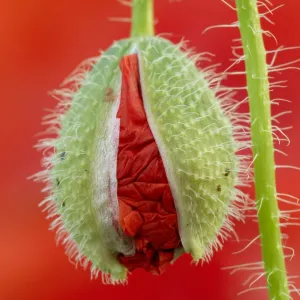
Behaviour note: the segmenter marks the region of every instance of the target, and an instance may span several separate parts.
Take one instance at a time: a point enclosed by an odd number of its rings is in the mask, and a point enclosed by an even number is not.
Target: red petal
[[[120,132],[117,165],[118,196],[120,211],[119,221],[123,232],[135,239],[136,251],[135,255],[131,257],[119,256],[119,260],[131,271],[137,268],[143,268],[157,274],[162,273],[173,258],[175,250],[180,244],[176,211],[161,157],[152,133],[149,126],[143,104],[138,66],[138,59],[136,53],[124,57],[121,61],[120,66],[122,73],[122,85],[120,106],[117,116],[120,120]]]

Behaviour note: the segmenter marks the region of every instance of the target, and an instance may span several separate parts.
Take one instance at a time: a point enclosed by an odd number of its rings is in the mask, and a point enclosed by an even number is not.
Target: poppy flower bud
[[[190,253],[195,261],[208,259],[212,254],[214,248],[219,248],[231,225],[228,217],[232,214],[231,203],[234,197],[239,165],[236,153],[238,147],[233,137],[232,125],[205,76],[196,66],[194,60],[177,45],[159,37],[125,39],[117,42],[97,59],[90,64],[91,68],[80,67],[65,83],[65,87],[58,91],[61,100],[56,111],[47,121],[57,133],[56,138],[43,140],[40,146],[46,148],[44,162],[45,170],[37,176],[48,182],[46,190],[50,193],[44,202],[50,211],[50,216],[56,217],[51,228],[57,228],[58,238],[66,247],[66,251],[70,258],[85,267],[90,266],[94,277],[101,271],[105,282],[116,283],[125,281],[127,272],[139,267],[160,275],[181,251]]]

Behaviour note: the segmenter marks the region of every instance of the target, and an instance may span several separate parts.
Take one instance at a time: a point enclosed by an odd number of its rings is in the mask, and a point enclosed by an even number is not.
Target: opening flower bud
[[[58,228],[58,238],[65,245],[70,258],[86,267],[90,264],[93,276],[102,271],[104,281],[113,283],[125,280],[127,272],[139,267],[158,275],[183,251],[190,253],[195,261],[208,259],[212,254],[214,248],[219,248],[223,239],[231,229],[230,215],[234,214],[230,203],[234,199],[239,165],[236,153],[238,147],[234,139],[232,126],[204,73],[198,70],[193,59],[177,45],[158,37],[134,38],[117,42],[92,64],[92,68],[88,71],[80,69],[72,75],[60,93],[62,99],[53,118],[49,122],[57,131],[57,136],[52,140],[43,140],[40,146],[53,149],[52,153],[45,152],[44,171],[39,174],[40,179],[48,181],[49,196],[45,201],[55,219],[52,228]]]

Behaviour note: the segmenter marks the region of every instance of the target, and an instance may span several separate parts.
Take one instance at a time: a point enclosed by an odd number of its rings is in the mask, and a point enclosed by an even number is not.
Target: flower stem
[[[131,36],[134,37],[149,36],[153,36],[154,34],[154,19],[153,4],[153,0],[133,0],[132,17],[132,25]]]
[[[266,53],[263,40],[263,37],[257,5],[257,0],[236,0],[237,10],[245,58],[247,84],[250,107],[251,121],[252,149],[255,160],[254,165],[255,185],[262,252],[270,299],[290,299],[286,271],[284,256],[281,239],[279,212],[276,189],[274,150],[272,132],[270,94],[269,89],[268,72],[266,60]]]

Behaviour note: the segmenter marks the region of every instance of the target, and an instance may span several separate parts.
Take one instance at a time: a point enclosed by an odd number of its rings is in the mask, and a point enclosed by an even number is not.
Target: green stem
[[[149,36],[153,36],[154,34],[154,19],[153,4],[153,0],[133,0],[132,19],[132,25],[131,36],[134,37]]]
[[[263,37],[257,5],[257,0],[236,0],[237,10],[245,58],[247,80],[251,119],[252,149],[255,160],[254,164],[255,184],[260,234],[265,272],[267,278],[269,294],[270,299],[290,299],[286,271],[284,256],[281,239],[279,211],[276,195],[276,188],[274,150],[272,133],[270,95],[269,89],[268,72],[266,60],[266,53],[263,40]]]

